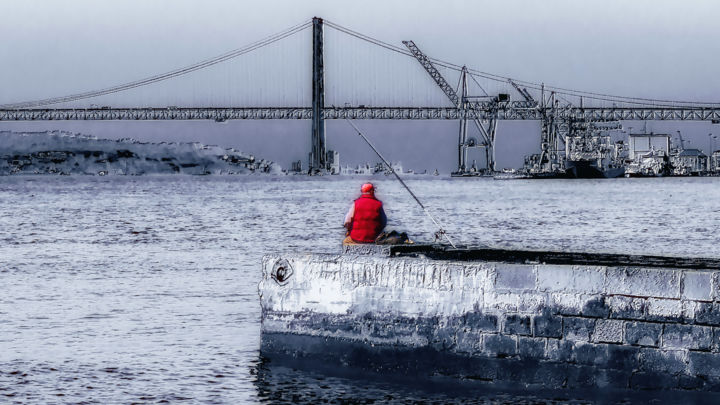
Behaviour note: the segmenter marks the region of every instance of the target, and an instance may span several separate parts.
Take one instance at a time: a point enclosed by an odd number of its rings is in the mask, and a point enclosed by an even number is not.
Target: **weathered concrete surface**
[[[260,291],[263,314],[263,333],[293,335],[329,339],[391,350],[411,350],[470,361],[472,372],[456,365],[444,374],[502,381],[513,380],[550,387],[594,387],[624,389],[663,389],[720,391],[720,269],[659,267],[657,262],[648,267],[515,263],[484,261],[458,261],[364,255],[306,255],[265,256]]]

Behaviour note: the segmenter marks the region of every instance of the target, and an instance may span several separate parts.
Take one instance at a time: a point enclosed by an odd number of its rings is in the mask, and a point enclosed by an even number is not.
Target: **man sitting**
[[[382,202],[375,198],[375,189],[372,183],[366,183],[361,186],[361,196],[355,200],[345,218],[344,225],[347,230],[346,237],[343,242],[344,245],[374,243],[376,238],[382,231],[386,225],[387,221]]]

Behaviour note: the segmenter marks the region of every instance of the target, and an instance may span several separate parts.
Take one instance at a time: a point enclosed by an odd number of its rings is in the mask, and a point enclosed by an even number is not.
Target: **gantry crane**
[[[467,114],[463,114],[460,120],[458,150],[458,171],[452,174],[461,176],[468,174],[467,165],[467,148],[471,147],[480,146],[485,149],[487,166],[488,171],[495,171],[494,146],[497,118],[497,107],[494,114],[490,114],[490,118],[484,122],[476,118],[472,118],[474,123],[483,138],[483,142],[479,145],[467,137]],[[464,112],[470,110],[478,110],[478,104],[469,101],[467,79],[468,72],[466,67],[462,67],[460,80],[461,96],[456,92],[445,79],[429,58],[411,40],[402,42],[445,94],[454,106]],[[493,104],[510,101],[506,98],[496,97]],[[487,111],[487,105],[483,110]]]
[[[555,117],[545,109],[544,88],[541,95],[542,106],[535,100],[526,88],[522,88],[512,80],[508,78],[508,81],[515,89],[532,107],[537,108],[541,111],[541,120],[542,124],[541,133],[541,152],[539,155],[531,156],[529,161],[526,161],[526,166],[536,166],[542,171],[551,171],[561,169],[560,164],[558,137],[560,133]],[[553,107],[555,107],[555,102],[554,91],[549,96],[549,104]],[[571,125],[567,125],[567,132],[571,131]],[[553,168],[554,164],[558,167]],[[554,108],[550,109],[554,112]]]

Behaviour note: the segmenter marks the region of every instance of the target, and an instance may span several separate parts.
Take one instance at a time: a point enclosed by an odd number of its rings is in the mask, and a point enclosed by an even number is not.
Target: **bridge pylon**
[[[323,49],[324,36],[323,29],[323,18],[314,17],[312,21],[313,27],[312,37],[313,43],[312,96],[312,119],[311,150],[309,158],[309,174],[316,174],[327,170],[325,123],[323,112],[325,107],[324,102],[324,72]]]

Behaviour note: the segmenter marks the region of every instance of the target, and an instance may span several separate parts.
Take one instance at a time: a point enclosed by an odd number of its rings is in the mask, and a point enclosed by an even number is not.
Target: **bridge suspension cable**
[[[312,24],[311,19],[302,23],[240,48],[206,60],[181,68],[135,81],[126,83],[103,89],[57,97],[0,105],[0,109],[17,109],[38,107],[81,100],[119,92],[151,84],[187,74],[223,62],[264,47],[309,28]],[[551,91],[555,94],[607,102],[648,107],[716,108],[720,102],[707,102],[637,97],[622,96],[596,92],[582,91],[527,81],[486,72],[471,68],[467,68],[468,73],[473,81],[487,94],[475,78],[482,78],[498,82],[506,83],[510,80],[531,89],[538,91]],[[391,51],[413,58],[413,54],[406,49],[380,40],[350,29],[330,21],[324,20],[327,26],[338,31]],[[464,67],[454,63],[427,56],[434,64],[460,73]]]
[[[311,19],[302,23],[235,50],[227,52],[223,54],[185,67],[164,73],[139,80],[103,89],[74,94],[66,96],[43,99],[10,104],[0,105],[0,109],[13,109],[37,107],[81,100],[119,92],[151,84],[187,74],[223,62],[230,60],[242,55],[264,47],[309,28],[312,24]]]
[[[706,102],[648,98],[624,96],[570,89],[522,80],[486,72],[471,68],[467,68],[468,72],[472,78],[479,77],[498,82],[507,83],[508,80],[524,85],[535,90],[541,91],[543,88],[547,90],[553,91],[558,94],[575,97],[581,97],[594,100],[648,106],[663,106],[667,107],[688,106],[719,106],[720,102]],[[404,55],[409,57],[413,57],[412,53],[407,50],[342,26],[338,24],[325,20],[326,25],[336,30],[373,44]],[[462,71],[462,66],[451,62],[428,56],[429,59],[436,65],[453,70],[458,72]]]

